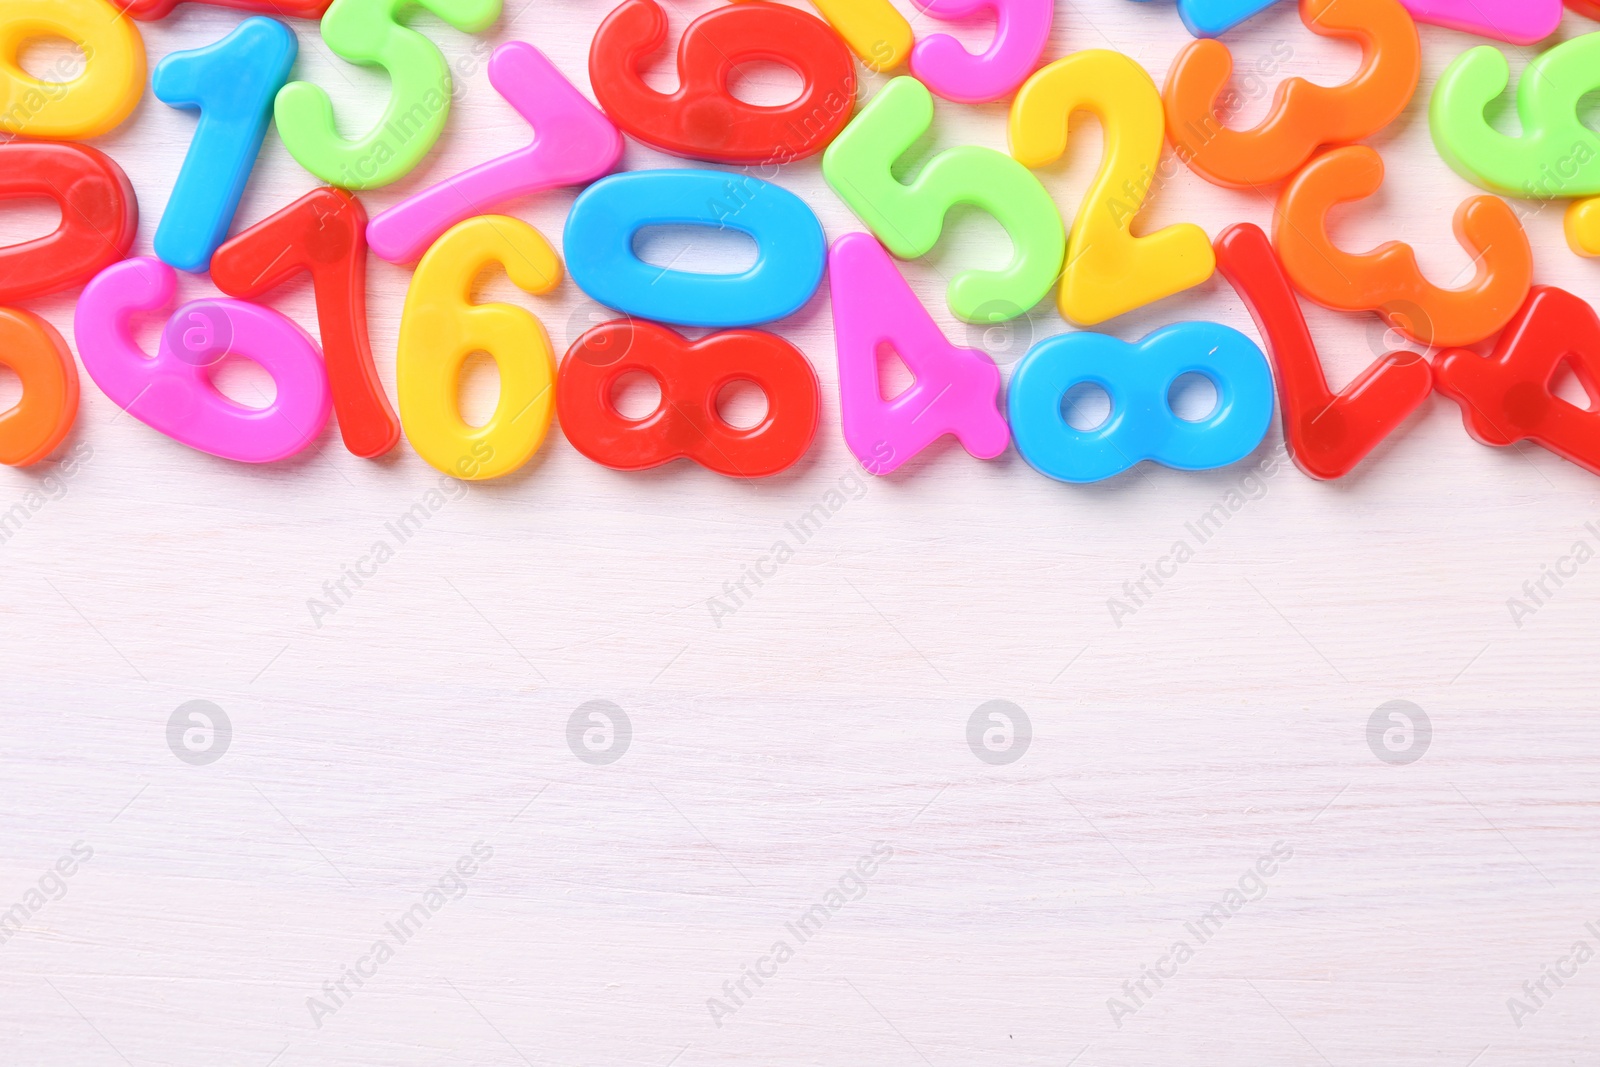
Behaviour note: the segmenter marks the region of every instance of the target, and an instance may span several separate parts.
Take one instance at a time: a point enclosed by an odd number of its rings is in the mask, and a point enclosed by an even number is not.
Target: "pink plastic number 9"
[[[937,34],[924,37],[916,44],[911,57],[911,73],[937,95],[956,102],[975,104],[995,101],[1013,94],[1038,67],[1052,29],[1054,0],[915,0],[921,10],[941,20],[957,20],[992,10],[997,22],[995,37],[988,50],[975,56],[949,35]]]
[[[231,298],[194,300],[177,309],[164,327],[156,357],[148,358],[135,343],[130,322],[134,312],[159,310],[171,303],[177,286],[173,268],[154,258],[142,257],[122,261],[101,272],[83,291],[74,319],[81,360],[92,379],[114,403],[156,430],[188,446],[227,459],[253,463],[271,462],[292,456],[314,441],[330,415],[331,398],[322,360],[312,339],[295,324],[273,310]],[[277,394],[273,402],[261,409],[242,406],[222,394],[210,380],[214,367],[228,353],[261,365],[274,380]]]

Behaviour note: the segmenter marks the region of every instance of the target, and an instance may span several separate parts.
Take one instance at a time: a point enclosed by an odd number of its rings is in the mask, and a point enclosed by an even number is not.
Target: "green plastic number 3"
[[[437,46],[425,36],[399,22],[400,12],[416,3],[463,32],[474,33],[488,28],[500,15],[503,0],[334,0],[320,24],[323,40],[333,52],[353,64],[384,67],[392,82],[392,96],[377,127],[353,141],[338,134],[331,100],[324,90],[308,82],[293,82],[283,87],[275,99],[275,118],[282,139],[292,156],[306,169],[328,183],[347,189],[371,189],[391,184],[411,171],[434,145],[448,117],[453,89],[449,66]]]
[[[911,77],[894,78],[837,138],[824,155],[822,170],[828,184],[894,255],[906,260],[927,254],[939,240],[946,214],[956,205],[970,205],[988,212],[1002,225],[1013,245],[1012,261],[1001,270],[968,270],[957,275],[948,286],[947,299],[953,314],[969,323],[1004,322],[1028,311],[1048,293],[1061,268],[1065,252],[1065,228],[1051,198],[1039,181],[1020,163],[995,149],[971,145],[951,148],[933,159],[909,185],[899,182],[890,169],[929,128],[933,118],[932,96],[922,83]]]

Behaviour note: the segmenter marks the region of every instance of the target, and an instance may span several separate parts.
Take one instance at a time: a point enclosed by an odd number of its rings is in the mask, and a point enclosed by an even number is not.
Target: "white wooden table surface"
[[[1248,472],[1282,448],[1277,424],[1249,464],[1199,475],[1149,467],[1088,488],[1051,483],[1014,454],[981,464],[950,443],[870,483],[842,445],[827,287],[778,330],[804,349],[824,383],[824,423],[811,454],[784,476],[744,484],[683,464],[636,475],[608,471],[579,456],[556,428],[529,466],[498,483],[450,489],[448,503],[320,627],[307,606],[440,480],[405,444],[379,463],[350,457],[332,425],[301,459],[259,470],[201,455],[122,416],[87,378],[64,469],[0,470],[0,512],[27,501],[28,517],[0,546],[0,907],[32,914],[0,947],[0,1063],[24,1065],[762,1065],[1517,1065],[1597,1063],[1600,991],[1597,831],[1600,563],[1586,563],[1519,627],[1506,603],[1581,540],[1600,548],[1600,481],[1540,449],[1490,450],[1467,438],[1454,404],[1437,396],[1345,482],[1315,484],[1284,461],[1265,479]],[[421,12],[414,20],[466,74],[446,134],[423,168],[365,200],[372,212],[525,139],[527,128],[487,83],[484,43],[530,40],[587,90],[586,47],[607,3],[508,0],[506,17],[480,42]],[[1469,265],[1449,226],[1455,204],[1474,192],[1432,150],[1425,105],[1439,71],[1474,38],[1425,26],[1423,86],[1402,119],[1375,140],[1390,165],[1382,194],[1338,215],[1337,238],[1352,250],[1403,238],[1442,284]],[[1050,55],[1113,46],[1162,79],[1187,35],[1166,0],[1062,0]],[[1007,373],[1032,340],[1068,329],[1048,302],[1009,330],[971,330],[946,312],[939,272],[1002,260],[1006,244],[991,220],[969,213],[908,277],[952,338],[988,346]],[[126,167],[140,197],[145,255],[195,123],[147,95],[131,122],[97,143]],[[1355,70],[1356,50],[1311,36],[1285,3],[1231,37],[1242,63],[1288,45],[1287,72],[1334,84]],[[1267,198],[1215,189],[1183,170],[1155,196],[1140,224],[1271,222]],[[386,79],[336,61],[301,21],[299,75],[329,87],[350,133],[380,113]],[[1120,626],[1107,605],[1232,490],[1249,500]],[[1108,324],[1125,340],[1189,317],[1255,329],[1222,278]],[[1540,280],[1600,300],[1600,269],[1565,249],[1559,207],[1524,204]],[[1338,388],[1386,343],[1377,319],[1306,310]],[[272,132],[236,222],[242,229],[315,186]],[[1033,737],[1022,759],[991,765],[968,748],[968,718],[991,699],[1023,708]],[[232,735],[220,759],[196,767],[168,749],[168,718],[196,699],[224,709]],[[1368,745],[1369,718],[1394,699],[1422,708],[1433,733],[1420,760],[1391,765]],[[600,699],[625,711],[632,743],[609,765],[579,760],[567,738],[574,710]],[[605,313],[566,282],[552,298],[529,299],[499,277],[484,293],[533,307],[560,351]],[[391,397],[397,321],[409,273],[373,258],[369,272],[373,345]],[[152,60],[220,38],[241,15],[191,4],[143,31]],[[963,142],[1005,147],[1005,108],[943,105],[921,156]],[[1087,119],[1045,181],[1069,215],[1099,162],[1099,129]],[[735,614],[716,619],[707,604],[782,539],[795,553]],[[808,160],[777,179],[815,205],[831,238],[859,228]],[[749,252],[700,234],[664,236],[651,256],[711,270]],[[571,190],[509,206],[559,246]],[[0,213],[0,242],[46,232],[53,213],[33,205]],[[802,545],[786,527],[837,488],[846,502]],[[1556,965],[1575,973],[1515,1017],[1507,1002]],[[299,283],[269,301],[314,330],[310,286]],[[71,337],[74,293],[26,303]],[[492,372],[471,379],[469,409],[487,415],[497,386]],[[789,76],[752,73],[755,99],[781,100]],[[671,39],[713,0],[675,0]],[[266,380],[246,364],[225,377],[246,398]],[[803,940],[790,928],[816,904],[828,920]],[[1190,929],[1242,887],[1227,922]],[[627,167],[670,164],[630,141]],[[182,300],[212,293],[205,279],[184,278]],[[1597,28],[1569,14],[1561,38]]]

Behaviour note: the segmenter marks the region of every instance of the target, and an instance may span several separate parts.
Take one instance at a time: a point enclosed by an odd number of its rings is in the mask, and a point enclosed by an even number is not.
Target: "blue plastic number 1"
[[[252,16],[223,39],[202,48],[170,54],[156,66],[151,84],[155,96],[172,107],[200,111],[198,125],[153,242],[157,256],[170,265],[191,272],[205,272],[215,249],[224,241],[270,123],[275,95],[286,82],[297,54],[297,40],[291,29],[270,18]]]

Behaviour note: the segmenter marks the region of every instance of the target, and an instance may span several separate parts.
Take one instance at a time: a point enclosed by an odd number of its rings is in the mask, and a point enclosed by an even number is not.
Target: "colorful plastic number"
[[[1521,45],[1532,45],[1554,33],[1563,17],[1561,0],[1401,0],[1416,21]]]
[[[167,321],[154,359],[147,357],[136,344],[130,321],[135,312],[160,310],[171,302],[177,285],[174,269],[153,257],[137,257],[112,265],[90,282],[79,301],[74,322],[80,357],[91,378],[113,402],[146,424],[185,445],[226,459],[254,463],[273,462],[295,454],[313,442],[326,423],[332,405],[321,359],[312,340],[294,323],[271,309],[231,299],[201,299],[180,306]],[[243,407],[221,393],[211,381],[213,365],[231,353],[263,366],[276,383],[276,398],[264,408]]]
[[[354,455],[371,459],[387,453],[399,439],[400,427],[373,366],[366,307],[365,209],[352,194],[329,187],[315,190],[228,241],[218,249],[211,263],[212,281],[227,295],[253,300],[303,273],[310,274],[333,404],[346,448]]]
[[[114,160],[94,148],[76,143],[0,143],[0,201],[29,197],[47,197],[55,201],[61,211],[61,226],[44,237],[0,248],[0,304],[63,291],[88,280],[105,267],[125,257],[135,241],[139,207],[130,181]]]
[[[1440,77],[1429,105],[1430,127],[1436,147],[1448,164],[1464,177],[1495,192],[1532,199],[1557,199],[1600,195],[1600,135],[1580,120],[1578,109],[1582,97],[1600,88],[1600,31],[1569,40],[1541,54],[1528,65],[1520,80],[1515,102],[1522,135],[1514,137],[1497,132],[1487,122],[1484,109],[1509,87],[1509,63],[1493,46],[1478,46],[1458,56]]]
[[[213,253],[226,237],[272,117],[273,98],[286,82],[298,51],[296,35],[280,22],[259,16],[245,20],[223,39],[202,48],[170,54],[156,65],[151,86],[156,97],[174,108],[200,111],[199,122],[153,242],[157,256],[174,267],[192,272],[205,272]]]
[[[471,299],[474,282],[488,266],[501,266],[516,286],[535,296],[551,291],[561,281],[561,262],[547,241],[528,223],[504,216],[478,216],[454,226],[423,256],[412,278],[401,321],[396,374],[401,418],[409,441],[426,462],[443,472],[469,481],[496,478],[518,469],[537,451],[546,436],[554,406],[555,366],[550,342],[540,321],[522,307],[502,303],[474,304]],[[501,387],[495,413],[479,428],[467,424],[459,412],[459,380],[467,358],[480,351],[496,360]]]
[[[944,435],[952,435],[977,459],[992,459],[1005,451],[1011,433],[999,410],[1000,373],[985,352],[951,345],[914,295],[883,248],[869,234],[855,233],[840,237],[830,249],[829,268],[839,372],[841,416],[844,438],[852,453],[869,473],[887,476]],[[885,401],[879,374],[879,350],[886,346],[894,350],[914,376],[914,383],[893,399]]]
[[[1396,0],[1300,0],[1300,20],[1316,35],[1359,42],[1362,49],[1361,66],[1352,78],[1338,86],[1317,85],[1297,77],[1279,83],[1269,115],[1254,128],[1240,131],[1226,127],[1218,116],[1218,103],[1232,74],[1233,62],[1228,46],[1213,40],[1195,41],[1180,53],[1169,73],[1164,93],[1167,131],[1181,159],[1198,174],[1216,185],[1245,188],[1277,181],[1296,172],[1320,146],[1360,141],[1388,125],[1402,112],[1417,87],[1421,66],[1420,40],[1413,20]]]
[[[1420,354],[1405,350],[1390,352],[1371,364],[1336,396],[1328,386],[1316,348],[1296,298],[1266,235],[1254,224],[1237,224],[1224,231],[1215,241],[1218,267],[1250,310],[1276,371],[1281,419],[1286,445],[1296,465],[1310,477],[1327,480],[1345,476],[1427,399],[1433,388],[1431,367]]]
[[[1477,196],[1464,201],[1456,210],[1454,227],[1457,238],[1477,262],[1475,277],[1465,288],[1445,289],[1426,281],[1410,246],[1393,240],[1368,253],[1354,255],[1335,248],[1327,230],[1327,213],[1336,204],[1372,196],[1382,185],[1384,169],[1380,154],[1365,145],[1337,148],[1313,160],[1282,192],[1274,222],[1274,243],[1287,273],[1301,293],[1325,307],[1347,311],[1374,310],[1404,335],[1423,344],[1444,347],[1471,344],[1499,331],[1520,308],[1532,281],[1532,252],[1522,225],[1510,207],[1495,197]]]
[[[1185,26],[1192,35],[1198,38],[1212,38],[1217,37],[1271,6],[1277,0],[1177,0],[1177,10]]]
[[[494,51],[487,70],[491,84],[535,130],[532,143],[460,174],[411,197],[373,218],[366,237],[374,252],[388,262],[413,263],[440,235],[461,220],[490,211],[509,200],[566,185],[585,184],[610,172],[620,157],[623,142],[616,128],[559,71],[544,54],[530,44],[514,41],[502,45]]]
[[[787,189],[746,176],[735,181],[726,172],[702,170],[652,170],[613,175],[590,186],[576,199],[565,226],[564,247],[573,281],[593,299],[613,309],[660,322],[716,328],[754,325],[783,318],[801,308],[820,285],[826,252],[824,230],[808,206]],[[706,274],[655,267],[639,259],[632,248],[636,236],[643,228],[672,225],[738,230],[755,240],[759,249],[756,264],[737,274]]]
[[[588,458],[611,469],[631,471],[652,468],[678,458],[688,458],[714,472],[732,477],[753,478],[775,475],[798,461],[810,447],[819,421],[820,392],[815,373],[803,355],[785,339],[759,330],[737,330],[713,334],[695,342],[654,323],[614,320],[582,334],[563,359],[557,393],[562,428],[574,447]],[[753,383],[766,395],[768,412],[758,424],[746,429],[733,427],[718,414],[717,397],[724,387],[741,380]],[[662,395],[658,408],[640,420],[626,418],[613,405],[613,390],[623,375],[640,371],[657,379]]]
[[[954,38],[945,34],[926,35],[916,44],[911,57],[911,73],[934,93],[949,100],[972,104],[995,101],[1014,93],[1037,67],[1048,41],[1053,22],[1054,0],[915,0],[925,13],[942,20],[958,20],[991,11],[997,22],[993,44],[982,54],[971,54]]]
[[[1595,0],[1566,0],[1566,6],[1573,11],[1591,19],[1600,20],[1600,3]]]
[[[1018,364],[1010,382],[1008,408],[1012,432],[1021,456],[1039,472],[1061,481],[1083,483],[1107,479],[1147,459],[1179,470],[1204,470],[1229,465],[1249,455],[1267,432],[1273,409],[1272,378],[1263,354],[1246,336],[1230,328],[1210,322],[1184,322],[1161,328],[1134,345],[1090,331],[1056,335],[1036,344]],[[1063,416],[1063,402],[1071,388],[1084,383],[1099,385],[1110,397],[1110,411],[1104,422],[1092,430],[1076,430]],[[1193,372],[1210,379],[1218,396],[1212,412],[1192,422],[1174,413],[1168,395],[1177,378]]]
[[[383,67],[391,78],[391,97],[376,127],[355,140],[345,139],[336,129],[331,98],[323,89],[308,82],[290,82],[276,95],[275,114],[280,136],[293,157],[309,171],[330,184],[349,189],[371,189],[388,185],[410,172],[434,145],[448,117],[453,89],[449,67],[438,47],[422,34],[400,23],[400,11],[417,4],[463,32],[474,33],[485,29],[499,17],[503,0],[333,0],[320,24],[323,40],[334,53],[356,65]]]
[[[1558,367],[1567,362],[1590,397],[1600,396],[1600,317],[1581,299],[1556,287],[1539,286],[1501,337],[1491,358],[1463,349],[1450,350],[1436,358],[1437,390],[1459,403],[1466,428],[1472,437],[1489,446],[1508,446],[1524,439],[1530,440],[1595,474],[1600,475],[1600,412],[1579,407],[1553,394],[1550,387]]]
[[[940,239],[946,214],[957,205],[970,205],[991,213],[1005,230],[1013,245],[1012,261],[1001,270],[968,270],[957,274],[948,286],[947,299],[954,314],[967,322],[1003,322],[1026,312],[1047,294],[1061,268],[1065,247],[1065,227],[1047,191],[1021,163],[991,148],[969,145],[949,149],[930,161],[909,185],[896,180],[891,167],[932,126],[933,100],[926,87],[912,77],[892,79],[825,152],[823,163],[824,178],[855,214],[897,258],[910,259],[927,254]]]
[[[1073,221],[1058,298],[1061,315],[1080,324],[1093,325],[1206,281],[1216,268],[1210,242],[1203,230],[1192,224],[1174,224],[1146,236],[1134,237],[1130,228],[1146,197],[1161,152],[1163,119],[1160,97],[1149,74],[1131,59],[1112,50],[1083,50],[1051,64],[1028,80],[1013,102],[1010,123],[1011,154],[1029,168],[1042,167],[1061,157],[1067,148],[1069,115],[1081,109],[1094,113],[1104,128],[1105,146],[1102,164]]]
[[[1578,255],[1591,258],[1600,256],[1600,197],[1575,202],[1570,205],[1564,216],[1564,230],[1570,249]]]
[[[16,405],[0,414],[0,464],[19,467],[29,466],[47,457],[67,435],[75,420],[79,399],[79,381],[73,356],[60,334],[46,321],[24,310],[0,308],[0,364],[10,369],[22,382],[22,397]]]
[[[0,132],[36,138],[82,140],[100,136],[119,126],[135,108],[142,94],[146,72],[145,47],[137,27],[106,0],[6,0],[0,8]],[[25,44],[40,37],[69,39],[86,57],[84,72],[68,82],[41,81],[23,70],[18,59]]]
[[[714,9],[690,23],[678,46],[679,89],[670,94],[659,93],[644,83],[638,68],[666,41],[667,19],[656,0],[626,0],[603,21],[590,46],[590,84],[609,117],[632,136],[663,151],[690,158],[729,163],[785,163],[820,152],[850,119],[855,96],[855,64],[842,42],[824,23],[795,9],[760,1]],[[804,83],[797,100],[773,108],[743,102],[729,92],[729,81],[740,63],[774,62],[792,69]]]
[[[879,72],[891,70],[903,63],[912,49],[913,35],[910,25],[887,0],[812,0],[814,5],[867,68]]]
[[[321,19],[332,0],[195,0],[214,6],[251,11],[274,15],[307,19]],[[182,0],[115,0],[118,6],[134,18],[145,21],[166,18]]]

